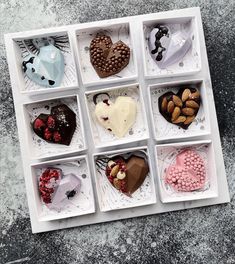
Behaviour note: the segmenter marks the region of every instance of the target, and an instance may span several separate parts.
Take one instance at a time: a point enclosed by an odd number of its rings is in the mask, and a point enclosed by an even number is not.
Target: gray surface
[[[108,0],[84,1],[49,1],[44,4],[40,1],[29,1],[23,0],[19,2],[11,0],[5,2],[1,0],[0,9],[0,54],[1,58],[0,71],[1,103],[0,107],[1,123],[1,131],[0,138],[1,142],[0,213],[0,263],[125,263],[235,263],[235,216],[234,201],[235,185],[234,181],[235,169],[235,121],[234,112],[235,108],[234,81],[232,74],[234,67],[234,14],[232,14],[233,1],[177,1],[112,1]],[[12,97],[3,41],[3,33],[54,26],[154,12],[179,8],[191,7],[200,5],[205,34],[215,99],[227,174],[231,197],[230,204],[190,210],[109,223],[35,235],[31,233],[20,155]]]

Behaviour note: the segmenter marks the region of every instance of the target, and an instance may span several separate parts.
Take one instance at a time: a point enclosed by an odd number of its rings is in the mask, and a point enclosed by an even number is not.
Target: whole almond
[[[184,122],[185,125],[187,125],[191,123],[192,123],[195,118],[195,115],[191,116],[187,116],[186,120]]]
[[[192,108],[187,107],[182,109],[182,113],[187,116],[193,116],[195,112],[196,111]]]
[[[190,89],[185,89],[182,94],[182,101],[185,102],[189,97],[189,96],[191,93]]]
[[[164,97],[162,101],[161,108],[161,110],[165,112],[166,110],[167,112],[167,105],[168,103],[166,97]]]
[[[180,98],[178,96],[174,95],[173,94],[173,98],[172,98],[175,105],[179,107],[182,107],[182,102]]]
[[[200,95],[199,91],[197,89],[196,92],[192,93],[189,95],[189,99],[194,99],[192,100],[197,99],[198,99]]]
[[[198,109],[199,108],[199,104],[193,100],[190,100],[186,101],[186,106],[191,108]]]
[[[172,122],[176,124],[179,123],[184,123],[186,119],[186,117],[184,116],[180,116],[175,120]]]
[[[172,113],[174,110],[174,108],[175,106],[173,101],[169,101],[167,107],[167,111],[168,113]]]
[[[177,106],[174,108],[174,110],[172,114],[172,120],[171,118],[172,121],[176,120],[179,116],[181,112],[180,108]]]
[[[117,174],[119,170],[119,165],[115,165],[112,169],[110,173],[111,176],[115,177]]]

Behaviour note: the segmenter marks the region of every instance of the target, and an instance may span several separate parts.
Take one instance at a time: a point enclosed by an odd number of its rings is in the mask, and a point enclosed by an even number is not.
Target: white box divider
[[[218,196],[217,176],[216,171],[215,156],[214,152],[213,143],[209,140],[202,140],[200,141],[192,141],[180,143],[175,143],[159,145],[156,146],[156,158],[158,173],[158,184],[160,192],[161,200],[164,203],[195,200],[200,199],[205,199],[214,198]],[[198,190],[190,192],[185,192],[175,191],[170,185],[165,183],[165,177],[168,167],[175,164],[175,160],[177,155],[187,149],[194,151],[203,159],[205,165],[206,177],[205,186]]]
[[[188,79],[190,80],[184,81],[170,82],[153,85],[149,86],[148,92],[148,96],[151,107],[150,111],[151,115],[152,122],[154,125],[154,138],[158,141],[163,141],[168,142],[174,140],[180,140],[199,137],[205,135],[210,135],[210,122],[209,109],[208,104],[206,83],[202,80]],[[199,110],[193,122],[188,128],[187,130],[180,128],[173,124],[168,122],[161,114],[159,110],[158,100],[160,96],[168,92],[177,93],[180,87],[187,87],[196,88],[200,92],[200,96],[201,100]]]
[[[100,210],[106,212],[108,211],[135,207],[140,206],[144,206],[156,203],[156,196],[154,180],[155,175],[153,169],[149,155],[149,150],[148,152],[147,146],[143,147],[124,149],[116,151],[112,151],[96,153],[93,155],[93,159],[94,163],[93,166],[96,184],[96,189],[98,197],[99,205]],[[128,159],[130,153],[134,155],[140,155],[144,156],[147,160],[149,168],[149,172],[145,179],[143,183],[130,197],[122,193],[113,187],[105,174],[105,166],[99,166],[99,164],[103,163],[103,159],[111,158],[116,156],[120,156],[124,158],[128,155]]]
[[[33,185],[33,199],[37,202],[35,203],[36,207],[37,215],[39,221],[49,221],[61,219],[83,215],[90,214],[95,212],[95,206],[93,190],[90,170],[88,164],[88,160],[86,155],[82,155],[84,156],[79,156],[43,162],[35,163],[31,165],[31,174]],[[48,167],[51,168],[60,169],[64,177],[71,173],[80,179],[81,184],[81,188],[79,193],[74,196],[74,198],[68,199],[64,202],[65,204],[62,209],[58,208],[52,210],[47,207],[42,201],[39,192],[39,179],[42,174]]]

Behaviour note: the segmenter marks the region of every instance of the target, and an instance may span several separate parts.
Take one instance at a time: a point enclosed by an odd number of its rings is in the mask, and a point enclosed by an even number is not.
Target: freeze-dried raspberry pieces
[[[58,186],[61,179],[61,170],[59,169],[51,168],[47,168],[42,174],[40,177],[39,182],[39,189],[43,202],[47,204],[50,203],[51,203],[52,197],[52,196],[55,192],[55,191]]]

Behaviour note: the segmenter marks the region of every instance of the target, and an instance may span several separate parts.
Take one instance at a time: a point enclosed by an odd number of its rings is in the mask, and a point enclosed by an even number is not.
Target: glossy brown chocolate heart
[[[115,157],[108,161],[108,163],[106,167],[106,175],[110,182],[116,189],[129,196],[135,192],[143,183],[149,171],[149,169],[148,164],[144,158],[138,157],[133,155],[127,160],[119,156]]]
[[[105,35],[98,35],[91,41],[90,48],[90,60],[93,66],[100,78],[104,78],[118,73],[124,68],[128,65],[130,57],[130,48],[126,44],[119,40],[119,41],[113,44],[110,37]]]

